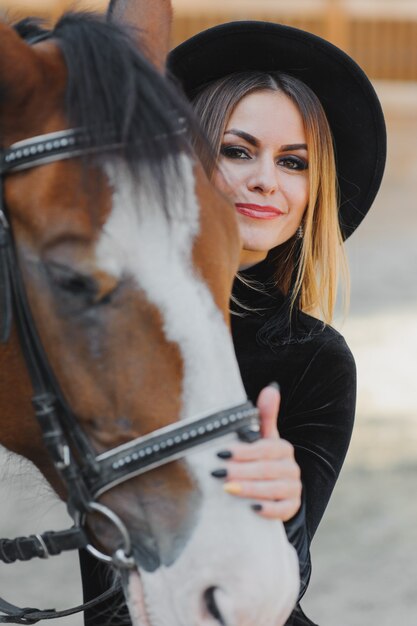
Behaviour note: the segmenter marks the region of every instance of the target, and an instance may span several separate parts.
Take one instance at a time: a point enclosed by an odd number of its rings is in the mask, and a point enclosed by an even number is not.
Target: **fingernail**
[[[223,486],[224,491],[225,491],[230,494],[234,495],[238,495],[242,492],[242,488],[241,484],[234,482],[225,482]]]
[[[258,503],[254,503],[256,504],[251,504],[251,507],[253,511],[258,512],[262,511],[263,507],[263,505]]]
[[[273,387],[275,389],[280,392],[280,385],[276,382],[275,381],[268,384],[269,387]]]
[[[223,468],[219,469],[217,469],[211,472],[211,475],[216,478],[223,478],[227,477],[227,469]]]
[[[229,450],[223,450],[219,452],[218,451],[217,456],[221,459],[228,459],[232,458],[232,452]]]

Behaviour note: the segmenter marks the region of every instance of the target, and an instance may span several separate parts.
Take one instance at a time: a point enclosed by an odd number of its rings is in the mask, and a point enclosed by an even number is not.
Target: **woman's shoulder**
[[[301,314],[305,324],[304,328],[311,328],[311,335],[306,332],[301,335],[300,343],[296,343],[291,347],[290,343],[286,352],[288,360],[289,370],[293,377],[293,382],[298,381],[297,387],[303,387],[307,386],[315,388],[317,393],[321,392],[327,394],[331,388],[343,395],[349,391],[355,392],[356,386],[356,366],[354,357],[343,335],[333,327],[307,315]]]
[[[293,328],[288,336],[278,338],[278,341],[272,341],[262,331],[264,320],[253,314],[232,319],[233,338],[236,353],[244,383],[251,399],[255,399],[262,388],[274,379],[289,393],[309,385],[311,392],[319,393],[333,384],[343,393],[345,389],[353,389],[356,384],[356,369],[353,355],[343,336],[336,329],[305,313],[300,313],[297,328]]]
[[[290,335],[287,343],[282,343],[280,351],[270,346],[275,356],[275,362],[280,372],[285,368],[287,378],[292,380],[292,386],[313,386],[317,392],[327,390],[332,386],[339,388],[341,393],[345,393],[347,389],[356,387],[356,366],[353,354],[342,334],[333,327],[303,313],[300,317],[297,331]]]
[[[292,355],[300,354],[302,361],[307,362],[313,358],[324,358],[328,355],[335,359],[346,360],[354,365],[354,359],[351,351],[343,335],[333,327],[312,316],[302,312],[298,312],[296,322],[288,327],[281,333],[272,333],[276,318],[269,312],[250,311],[240,316],[232,316],[232,328],[235,347],[238,357],[252,356],[257,359],[261,356],[269,360],[293,359]]]
[[[235,281],[234,290],[235,299],[232,304],[232,329],[235,346],[238,351],[260,352],[276,354],[278,358],[289,351],[292,355],[300,350],[306,359],[312,354],[318,352],[327,353],[354,361],[351,352],[343,336],[334,328],[309,314],[299,310],[292,312],[288,300],[280,293],[276,287],[265,285],[258,289],[241,281]]]
[[[294,338],[294,343],[311,343],[313,350],[325,354],[330,352],[336,357],[343,357],[349,360],[354,361],[352,353],[343,335],[332,326],[321,321],[303,312],[299,312],[299,327],[301,328]]]

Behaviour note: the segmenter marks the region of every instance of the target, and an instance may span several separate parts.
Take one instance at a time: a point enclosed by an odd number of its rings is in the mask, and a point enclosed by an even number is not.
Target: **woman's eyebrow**
[[[307,144],[303,143],[301,144],[293,144],[283,145],[281,146],[281,150],[285,152],[290,151],[294,151],[304,149],[302,150],[307,150]]]
[[[236,129],[230,129],[225,131],[224,135],[231,134],[240,137],[250,144],[257,148],[260,146],[260,142],[255,137],[248,133],[244,131]],[[280,146],[280,150],[284,152],[300,150],[307,150],[307,144],[303,143],[298,144],[288,144]]]
[[[230,134],[232,134],[242,138],[243,139],[247,142],[255,147],[259,147],[259,142],[255,137],[244,131],[243,131],[236,129],[230,129],[224,132],[225,135]]]

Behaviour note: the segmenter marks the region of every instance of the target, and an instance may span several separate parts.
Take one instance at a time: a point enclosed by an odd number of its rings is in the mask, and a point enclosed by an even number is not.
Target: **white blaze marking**
[[[163,320],[163,329],[167,339],[178,344],[184,367],[182,417],[192,417],[229,407],[245,401],[246,397],[241,381],[229,331],[208,287],[195,271],[192,264],[193,243],[199,232],[199,207],[196,195],[192,161],[187,155],[178,157],[177,172],[169,159],[162,165],[172,182],[166,186],[170,217],[169,221],[162,209],[151,172],[142,176],[140,182],[135,182],[123,163],[108,165],[106,169],[113,189],[113,207],[97,246],[97,257],[100,267],[115,276],[130,275],[145,293],[148,301],[157,307]],[[178,181],[178,169],[181,175]]]

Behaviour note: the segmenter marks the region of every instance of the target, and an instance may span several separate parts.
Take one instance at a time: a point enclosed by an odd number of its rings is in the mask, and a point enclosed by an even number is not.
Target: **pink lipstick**
[[[284,212],[273,206],[252,204],[246,203],[235,203],[235,207],[240,214],[256,219],[262,219],[267,220],[274,219],[285,214]]]

